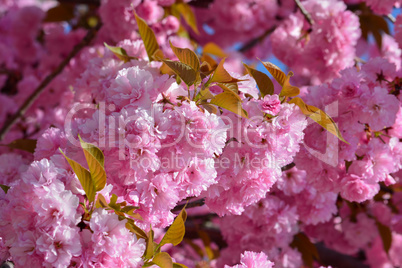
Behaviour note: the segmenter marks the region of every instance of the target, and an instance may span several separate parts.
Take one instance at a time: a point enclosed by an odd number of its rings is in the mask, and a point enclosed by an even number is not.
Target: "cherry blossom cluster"
[[[4,198],[3,215],[8,215],[4,221],[4,242],[12,259],[18,259],[17,251],[21,243],[28,243],[22,235],[24,228],[29,228],[34,234],[28,239],[33,248],[31,256],[36,262],[45,261],[60,267],[69,263],[140,263],[144,242],[129,235],[124,222],[118,222],[117,216],[103,210],[95,211],[89,222],[82,219],[83,211],[78,202],[83,202],[83,191],[73,172],[57,148],[61,148],[69,157],[78,161],[83,159],[82,151],[76,143],[77,135],[102,149],[106,159],[105,166],[108,185],[102,193],[108,201],[113,193],[129,205],[140,207],[137,211],[144,220],[137,224],[143,228],[154,227],[165,227],[173,222],[174,215],[171,211],[179,201],[191,197],[206,197],[207,207],[221,215],[229,213],[239,214],[248,206],[255,203],[264,196],[281,176],[281,167],[291,163],[304,136],[303,131],[307,124],[305,117],[295,104],[280,103],[278,95],[268,95],[260,101],[255,83],[250,76],[237,76],[246,81],[239,84],[239,91],[249,118],[243,118],[229,111],[216,115],[198,107],[197,103],[184,97],[196,94],[193,90],[189,92],[173,78],[159,74],[158,64],[136,59],[126,63],[117,58],[110,51],[106,51],[102,58],[96,57],[90,60],[88,68],[77,82],[75,95],[76,103],[67,115],[65,129],[50,128],[39,138],[35,152],[35,160],[24,173],[14,166],[13,175],[23,178],[16,184],[9,183],[10,179],[1,183],[10,185],[16,192],[10,191]],[[42,213],[31,204],[43,204],[49,219],[43,216],[50,229],[46,231],[47,243],[58,245],[52,256],[40,250],[42,231]],[[145,55],[141,41],[126,41],[120,43],[131,56]],[[24,202],[26,211],[23,215],[25,225],[12,225],[18,205],[13,202]],[[82,245],[74,248],[74,253],[62,239],[66,228],[72,233],[68,243]],[[22,195],[22,188],[30,192],[28,197],[18,201],[13,199]],[[15,261],[22,265],[34,261],[29,258]],[[110,239],[96,233],[98,229],[103,234],[107,232]],[[66,197],[52,200],[53,195],[62,195]],[[135,249],[138,255],[124,254]],[[270,114],[274,118],[267,120],[264,114]],[[281,151],[285,145],[289,148],[285,152]],[[80,224],[87,227],[80,231]],[[118,236],[126,236],[124,241]],[[246,94],[256,97],[247,98]]]
[[[332,267],[343,267],[342,261],[364,263],[374,267],[402,267],[402,93],[402,14],[394,19],[391,13],[401,4],[399,0],[302,0],[262,1],[87,0],[69,5],[62,1],[0,0],[0,128],[9,125],[11,116],[21,114],[0,143],[0,263],[11,261],[18,267],[167,267],[210,268]],[[262,62],[275,81],[242,62],[259,57],[265,59],[274,56],[291,70],[287,75],[274,65]],[[96,190],[92,200],[80,170],[86,170],[92,180],[95,161],[105,173],[105,185]],[[48,78],[49,83],[26,111],[18,110]],[[164,243],[170,229],[178,224],[182,238]],[[94,162],[89,162],[85,144],[92,146]],[[328,262],[324,255],[329,251],[341,257]],[[54,73],[65,59],[69,59],[60,72]],[[395,25],[390,31],[387,20]]]

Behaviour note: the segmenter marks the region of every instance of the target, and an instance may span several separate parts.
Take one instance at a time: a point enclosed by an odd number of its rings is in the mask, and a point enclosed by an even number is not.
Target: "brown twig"
[[[249,50],[255,46],[259,43],[263,41],[266,37],[274,31],[276,27],[272,27],[263,33],[262,35],[255,38],[251,40],[241,47],[238,51],[243,53]]]
[[[58,0],[58,2],[68,4],[80,4],[91,5],[100,6],[101,2],[100,0]]]
[[[0,131],[0,141],[4,139],[5,136],[8,132],[16,123],[27,111],[36,100],[39,96],[46,88],[46,87],[56,76],[60,74],[69,63],[71,59],[75,57],[80,51],[82,49],[86,46],[92,41],[101,26],[101,22],[94,28],[90,29],[86,35],[81,42],[74,46],[74,47],[67,57],[63,60],[55,70],[47,76],[29,97],[28,97],[15,114],[14,114],[6,121],[4,125]]]
[[[339,252],[330,249],[325,246],[323,242],[315,244],[320,258],[320,262],[322,265],[329,266],[347,268],[369,268],[369,266],[368,265],[363,263],[363,261],[351,256],[343,254]]]
[[[308,22],[311,26],[314,25],[314,21],[311,16],[310,14],[304,7],[300,1],[301,0],[294,0],[297,6]]]
[[[171,210],[173,212],[177,212],[182,210],[185,205],[187,210],[187,208],[190,208],[202,206],[205,204],[205,199],[203,198],[201,199],[190,202],[186,204],[182,204],[178,205]]]
[[[286,171],[291,169],[296,166],[296,164],[292,162],[293,163],[291,163],[287,165],[282,167],[281,169],[282,171]]]

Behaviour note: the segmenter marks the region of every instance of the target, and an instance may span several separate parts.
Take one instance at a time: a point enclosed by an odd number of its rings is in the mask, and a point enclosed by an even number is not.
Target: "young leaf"
[[[97,199],[95,205],[96,208],[103,208],[108,207],[107,201],[106,201],[105,197],[101,194],[99,193],[97,197]]]
[[[168,67],[165,63],[162,62],[162,66],[160,68],[161,73],[164,74],[172,75],[176,74],[172,71],[172,69]],[[161,61],[165,58],[163,52],[159,49],[157,49],[153,55],[152,57],[154,60]]]
[[[174,245],[175,246],[179,244],[183,239],[185,232],[185,226],[184,224],[186,220],[187,216],[187,214],[184,207],[171,225],[162,239],[159,244],[159,248],[166,244],[170,243]]]
[[[202,240],[205,250],[205,251],[207,255],[209,260],[212,260],[216,258],[215,254],[211,247],[211,241],[209,236],[207,232],[200,230],[199,229],[198,234],[199,236]]]
[[[230,83],[244,81],[232,77],[224,68],[224,63],[225,59],[222,59],[216,68],[213,74],[208,83],[220,82],[221,83]]]
[[[105,47],[109,49],[113,54],[121,60],[125,62],[127,62],[131,60],[132,59],[137,59],[137,58],[129,56],[124,48],[113,46],[109,46],[105,41],[104,43]]]
[[[151,259],[153,257],[154,253],[154,231],[151,229],[148,233],[146,245],[146,249],[144,253],[145,258],[147,259]]]
[[[151,62],[153,59],[152,55],[153,56],[154,54],[159,48],[155,35],[151,28],[147,25],[145,21],[137,15],[134,10],[134,13],[139,30],[140,35],[142,39],[149,59]]]
[[[17,149],[25,151],[32,153],[34,153],[36,148],[37,140],[31,139],[17,139],[8,144],[4,145],[3,144],[0,146],[6,146],[13,149]]]
[[[391,249],[392,241],[392,233],[389,227],[385,225],[384,225],[378,221],[376,221],[376,224],[382,241],[384,249],[384,251],[388,254],[390,247]]]
[[[290,72],[286,76],[285,73],[281,71],[281,69],[275,65],[269,62],[264,62],[260,60],[263,65],[270,73],[274,78],[282,87],[282,88],[281,92],[279,96],[283,96],[290,97],[297,96],[300,92],[299,88],[296,87],[291,85],[289,81],[293,74],[294,73]]]
[[[92,202],[95,200],[96,188],[91,176],[91,173],[80,165],[80,164],[73,160],[67,157],[61,149],[60,150],[60,151],[64,156],[70,165],[74,172],[78,178],[84,190],[89,201]]]
[[[199,35],[199,31],[197,27],[197,24],[196,17],[191,8],[187,3],[177,3],[173,5],[172,8],[177,10],[178,11],[185,21],[197,35]]]
[[[204,55],[206,53],[217,56],[218,57],[223,58],[227,57],[227,55],[219,46],[212,42],[210,42],[205,45],[204,44],[203,51]]]
[[[127,219],[126,228],[131,232],[135,234],[138,238],[142,238],[146,240],[148,237],[147,235],[142,229],[135,225],[134,221],[132,219],[126,218]]]
[[[230,91],[225,91],[215,96],[215,98],[210,101],[210,104],[213,104],[239,115],[245,118],[248,118],[247,114],[241,105],[241,101],[239,100],[239,96],[235,93],[229,90]]]
[[[175,55],[177,56],[180,61],[181,62],[191,67],[192,67],[193,70],[197,72],[200,70],[200,63],[197,55],[191,50],[187,48],[180,48],[173,46],[171,42],[169,42],[172,49]]]
[[[278,83],[282,86],[284,85],[286,78],[286,77],[285,73],[282,72],[280,68],[273,64],[269,62],[264,62],[260,60],[260,61],[263,65],[269,72]]]
[[[215,98],[214,97],[214,95],[210,92],[209,88],[203,88],[205,89],[201,89],[197,94],[194,99],[194,101],[204,101],[201,103],[206,103],[205,101],[209,99]]]
[[[297,97],[289,101],[289,103],[293,103],[297,105],[303,113],[304,114],[308,116],[323,127],[325,129],[336,136],[342,141],[346,143],[348,142],[342,137],[337,125],[329,115],[328,115],[323,111],[316,107],[309,105],[305,104],[303,100],[301,98]]]
[[[238,86],[237,82],[233,82],[235,83],[219,83],[220,85],[224,85],[224,86],[237,94],[239,93]]]
[[[0,187],[6,194],[10,188],[9,186],[4,185],[0,184]]]
[[[195,82],[197,77],[196,73],[192,67],[186,64],[177,61],[173,61],[165,59],[161,60],[171,69],[176,73],[176,75],[180,77],[187,86],[191,86]]]
[[[290,245],[292,248],[296,248],[302,255],[302,257],[304,264],[308,267],[313,267],[314,259],[318,260],[319,256],[317,250],[315,246],[309,239],[306,235],[302,233],[299,233],[294,236],[294,239]]]
[[[239,102],[243,102],[242,101],[239,95],[231,89],[225,85],[229,85],[227,84],[221,83],[217,83],[217,85],[223,89],[225,93],[226,92],[233,94]]]
[[[274,92],[274,86],[270,78],[265,74],[259,71],[248,66],[247,64],[243,63],[247,71],[250,75],[250,76],[254,78],[257,84],[260,91],[262,98],[266,95],[272,95]]]
[[[134,215],[133,211],[139,209],[139,207],[137,206],[124,206],[120,211],[126,214],[130,215]]]
[[[173,268],[188,268],[186,265],[178,263],[173,263]]]
[[[201,57],[201,62],[203,62],[204,64],[204,62],[208,63],[211,68],[210,70],[211,72],[216,69],[216,68],[218,65],[216,61],[210,56],[206,54],[203,54]]]
[[[202,105],[201,103],[202,107],[210,113],[212,114],[216,114],[218,113],[218,109],[213,105],[208,103],[202,103]]]
[[[152,261],[155,265],[157,265],[161,268],[173,268],[173,263],[172,259],[168,253],[164,252],[159,252],[161,253],[156,254]]]
[[[82,140],[80,136],[79,137],[80,141],[82,149],[83,149],[85,157],[87,161],[88,165],[96,190],[96,191],[100,191],[101,190],[105,187],[106,183],[106,173],[104,169],[104,157],[103,153],[100,149],[93,145],[85,142]]]
[[[279,95],[281,97],[283,96],[288,97],[292,97],[296,96],[300,94],[300,92],[299,88],[291,85],[289,81],[291,76],[293,76],[293,72],[289,72],[285,79],[285,81],[282,87],[282,89]]]
[[[184,238],[185,243],[189,245],[198,255],[200,258],[204,258],[204,254],[205,255],[203,250],[199,245],[195,243],[191,240],[187,238]]]

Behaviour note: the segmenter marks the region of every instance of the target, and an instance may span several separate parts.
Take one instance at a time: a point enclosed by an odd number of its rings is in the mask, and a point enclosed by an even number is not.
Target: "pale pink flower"
[[[362,202],[366,200],[371,199],[379,190],[379,184],[368,184],[361,178],[355,175],[351,174],[343,178],[342,181],[341,196],[347,200],[354,202]]]
[[[274,267],[274,263],[268,260],[268,257],[262,252],[259,253],[248,251],[241,255],[241,260],[239,265],[232,266],[232,267],[225,265],[225,268],[262,268],[262,267],[266,268],[270,268]]]
[[[81,253],[81,245],[79,233],[79,228],[77,227],[72,228],[64,225],[60,225],[55,227],[50,233],[44,233],[37,239],[36,243],[37,251],[44,255],[44,261],[54,267],[60,268],[68,266],[73,256],[79,256]]]

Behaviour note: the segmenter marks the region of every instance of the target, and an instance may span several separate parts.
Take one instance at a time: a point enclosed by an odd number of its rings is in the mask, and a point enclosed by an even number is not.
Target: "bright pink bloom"
[[[262,112],[267,113],[271,115],[277,115],[280,110],[280,107],[281,103],[279,99],[278,95],[266,95],[259,103],[259,108],[260,108]]]

